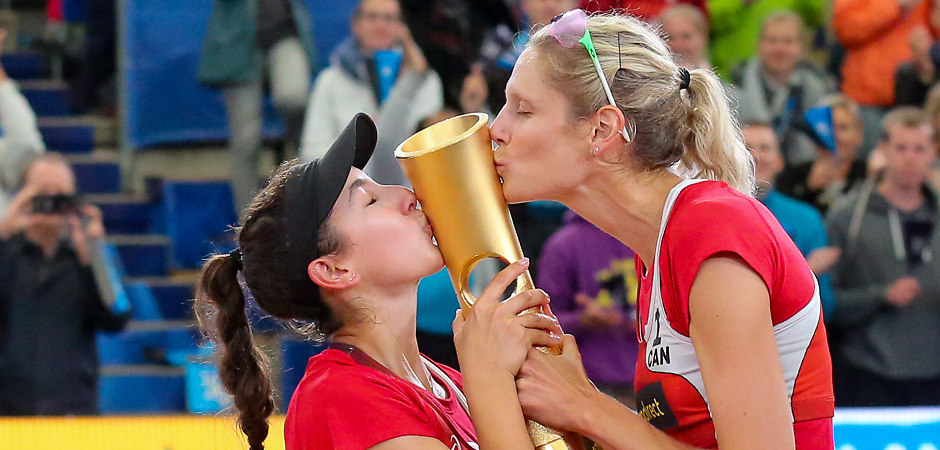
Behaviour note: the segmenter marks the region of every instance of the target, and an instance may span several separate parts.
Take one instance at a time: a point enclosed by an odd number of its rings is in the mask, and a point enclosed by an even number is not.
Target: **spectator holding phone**
[[[2,133],[0,137],[0,217],[8,207],[11,190],[19,184],[24,168],[35,155],[42,154],[46,149],[37,126],[35,114],[27,101],[19,91],[14,81],[8,77],[2,65],[0,65],[0,129]],[[6,29],[0,29],[0,50],[7,35]]]
[[[350,117],[361,111],[374,118],[378,129],[378,141],[374,155],[366,171],[375,181],[384,184],[407,184],[407,180],[393,155],[394,148],[414,132],[420,120],[438,111],[443,105],[443,90],[440,78],[429,66],[424,56],[401,17],[401,8],[398,0],[362,0],[355,8],[352,19],[352,36],[340,44],[331,56],[331,65],[318,75],[310,95],[302,135],[301,157],[308,162],[323,156],[346,125]]]
[[[831,111],[831,121],[828,125],[834,135],[835,148],[832,149],[817,145],[815,159],[792,166],[779,175],[776,186],[781,192],[808,203],[823,213],[842,196],[865,181],[867,170],[867,162],[859,156],[863,139],[864,127],[857,104],[846,96],[840,94],[823,99],[820,104]]]
[[[940,255],[937,221],[940,204],[937,193],[927,180],[936,152],[932,138],[935,131],[928,117],[918,108],[902,107],[887,113],[883,123],[883,138],[879,149],[886,163],[881,180],[865,184],[831,208],[826,219],[832,243],[842,248],[842,255],[834,269],[836,304],[831,323],[841,329],[842,341],[833,348],[833,359],[846,361],[840,365],[834,364],[836,399],[843,406],[903,406],[940,404],[940,329],[940,260],[934,255]]]
[[[76,200],[74,175],[64,159],[57,154],[47,154],[32,162],[26,170],[23,186],[0,221],[0,300],[0,365],[0,415],[84,415],[97,413],[97,388],[98,372],[94,333],[98,330],[119,332],[127,322],[128,312],[103,304],[90,267],[94,240],[103,237],[104,231],[100,210],[90,205],[82,205]]]

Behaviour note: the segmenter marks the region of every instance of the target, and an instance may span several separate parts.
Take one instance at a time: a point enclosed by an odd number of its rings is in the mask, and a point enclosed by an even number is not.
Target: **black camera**
[[[32,209],[33,213],[42,214],[54,214],[65,215],[78,212],[79,208],[79,200],[77,196],[73,194],[58,194],[56,195],[37,195],[32,200]]]

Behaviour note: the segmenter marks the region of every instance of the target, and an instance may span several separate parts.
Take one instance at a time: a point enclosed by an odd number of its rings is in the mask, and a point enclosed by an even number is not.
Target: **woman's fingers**
[[[456,338],[462,333],[463,327],[466,321],[466,319],[460,308],[456,310],[455,318],[452,324],[453,333]]]
[[[542,347],[554,347],[558,345],[561,339],[559,335],[540,329],[526,329],[527,338],[531,346]]]
[[[581,355],[574,336],[569,334],[564,334],[561,339],[562,352],[561,357],[574,361],[576,361],[580,366],[581,362]]]
[[[503,306],[511,315],[517,315],[531,308],[534,308],[549,302],[549,297],[545,292],[539,289],[534,289],[525,291],[514,296],[503,302]]]
[[[517,320],[526,328],[541,330],[557,334],[560,337],[562,333],[558,321],[552,317],[541,313],[530,313],[519,316]]]
[[[529,258],[521,258],[521,259],[503,269],[496,275],[476,301],[475,306],[484,306],[488,304],[496,304],[504,291],[512,284],[515,279],[526,271],[529,266]]]

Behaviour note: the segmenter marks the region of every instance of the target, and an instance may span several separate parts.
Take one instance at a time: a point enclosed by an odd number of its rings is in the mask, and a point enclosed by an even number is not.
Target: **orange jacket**
[[[843,82],[842,91],[861,105],[883,107],[894,105],[895,73],[900,65],[913,57],[909,44],[909,37],[912,30],[918,27],[926,27],[932,1],[924,1],[910,11],[903,11],[894,0],[835,0],[833,6],[833,27],[839,40],[846,47],[846,57],[842,68]]]

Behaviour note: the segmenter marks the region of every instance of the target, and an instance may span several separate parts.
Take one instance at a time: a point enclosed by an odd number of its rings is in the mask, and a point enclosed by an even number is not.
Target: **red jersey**
[[[362,364],[344,351],[331,348],[309,359],[306,371],[291,400],[285,422],[285,437],[287,450],[313,449],[318,450],[332,449],[353,450],[366,449],[393,438],[404,436],[424,436],[438,439],[452,450],[477,449],[475,432],[467,412],[463,407],[462,380],[458,371],[425,359],[426,365],[434,378],[447,391],[443,399],[421,388],[396,376],[380,366],[374,367]]]
[[[657,243],[655,261],[649,270],[644,271],[644,263],[636,256],[640,287],[637,305],[637,331],[640,345],[635,382],[638,413],[652,424],[676,439],[699,448],[718,448],[703,379],[689,333],[689,293],[699,267],[708,258],[720,253],[732,253],[744,260],[763,280],[770,294],[772,320],[791,409],[797,449],[833,449],[832,419],[834,404],[830,358],[815,277],[798,249],[770,212],[758,201],[731,188],[724,182],[687,180],[674,187],[667,198]]]

